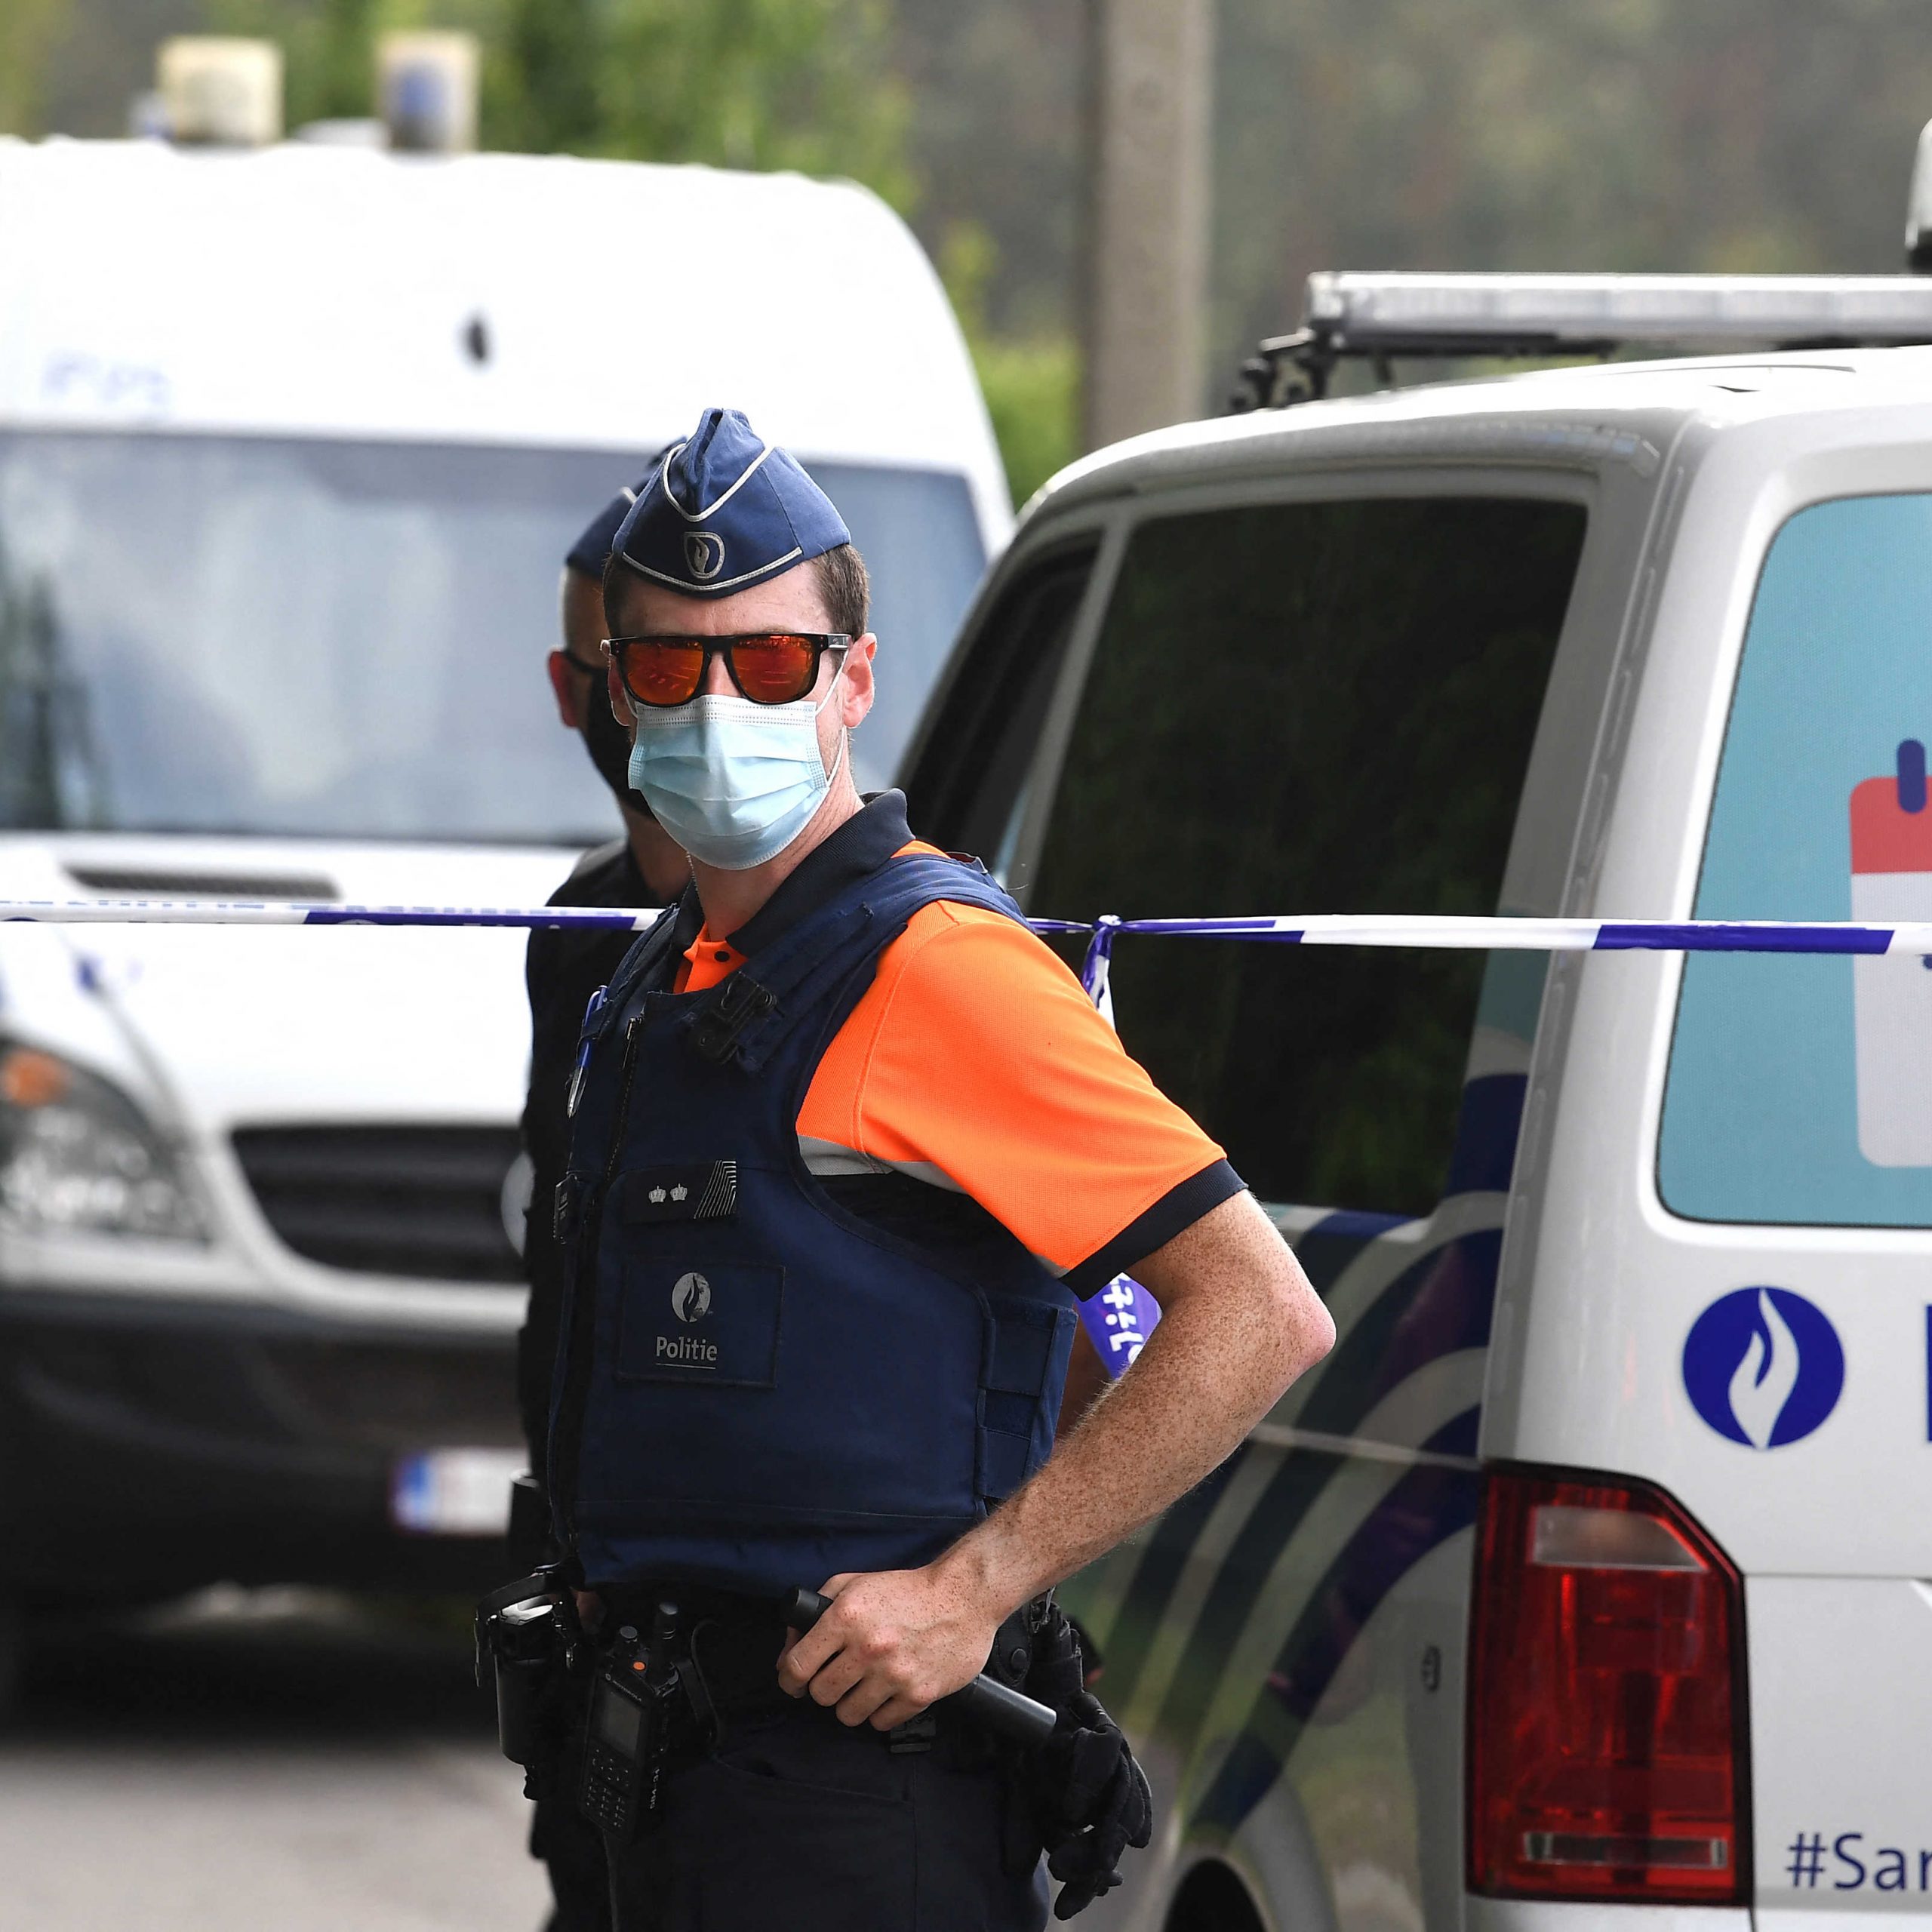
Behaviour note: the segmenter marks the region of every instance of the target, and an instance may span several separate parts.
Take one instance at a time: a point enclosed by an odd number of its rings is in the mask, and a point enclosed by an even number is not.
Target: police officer
[[[606,632],[601,592],[603,573],[617,531],[636,500],[635,490],[617,493],[579,536],[566,558],[560,585],[561,646],[549,653],[547,669],[560,722],[580,735],[592,764],[613,794],[623,823],[623,835],[589,851],[547,903],[554,906],[632,907],[669,904],[690,884],[690,862],[629,782],[629,737],[611,713],[601,641]],[[533,932],[526,952],[526,980],[532,1019],[531,1078],[521,1125],[524,1145],[533,1166],[533,1186],[525,1258],[532,1293],[518,1352],[519,1401],[534,1471],[541,1473],[562,1278],[549,1208],[568,1149],[566,1090],[585,1007],[592,992],[608,982],[630,943],[629,935],[565,930]]]
[[[532,1166],[532,1203],[524,1251],[531,1297],[518,1350],[518,1392],[532,1469],[540,1477],[563,1280],[549,1208],[567,1153],[566,1089],[585,1006],[593,991],[609,980],[630,943],[628,935],[561,931],[533,932],[526,955],[526,979],[533,1026],[530,1083],[522,1121],[523,1145]],[[624,835],[587,853],[549,904],[630,907],[669,903],[690,883],[689,861],[628,783],[629,737],[611,715],[601,652],[601,577],[616,531],[635,501],[635,491],[620,491],[587,526],[567,555],[560,587],[561,647],[549,652],[547,669],[561,723],[580,734],[592,764],[616,798]],[[540,1800],[531,1828],[531,1850],[547,1864],[555,1903],[550,1932],[592,1932],[608,1924],[608,1884],[601,1840],[568,1797]]]
[[[1038,1928],[1047,1912],[1038,1834],[1013,1829],[1017,1769],[935,1705],[1038,1623],[1041,1595],[1199,1481],[1332,1342],[1333,1327],[1285,1244],[1209,1138],[1157,1091],[987,875],[915,840],[897,792],[858,797],[848,747],[873,702],[875,656],[863,569],[838,512],[798,463],[733,411],[710,410],[647,478],[617,538],[605,586],[612,703],[633,740],[628,775],[692,861],[693,888],[629,953],[586,1030],[569,1162],[557,1206],[571,1278],[552,1423],[549,1485],[557,1531],[608,1641],[672,1603],[704,1688],[703,1743],[667,1768],[657,1829],[608,1840],[617,1930]],[[1134,1367],[1054,1446],[1076,1297],[1131,1268],[1164,1313]],[[804,1584],[834,1601],[804,1634],[783,1629],[784,1592]],[[1062,1910],[1102,1888],[1105,1872],[1062,1896]]]

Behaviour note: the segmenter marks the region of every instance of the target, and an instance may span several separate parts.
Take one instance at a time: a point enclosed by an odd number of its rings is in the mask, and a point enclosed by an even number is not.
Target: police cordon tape
[[[1616,920],[1527,916],[1325,915],[1128,919],[1104,914],[1091,922],[1035,918],[1030,926],[1040,934],[1091,934],[1080,975],[1089,995],[1106,1007],[1112,947],[1120,935],[1195,936],[1318,946],[1549,952],[1663,952],[1932,957],[1932,921],[1878,925],[1841,921]],[[306,902],[100,900],[0,900],[0,923],[485,928],[638,932],[655,923],[662,909],[449,907],[325,904]]]
[[[561,907],[528,909],[349,905],[294,901],[223,901],[187,900],[100,900],[80,901],[0,900],[0,923],[357,926],[405,928],[494,928],[641,931],[656,922],[662,909],[593,909]]]
[[[1083,985],[1096,1003],[1110,1012],[1108,984],[1113,945],[1121,934],[1204,937],[1312,946],[1529,952],[1634,951],[1870,956],[1888,954],[1932,958],[1932,921],[1883,926],[1841,922],[1603,920],[1561,918],[1358,915],[1134,919],[1106,915],[1090,922],[1039,918],[1029,922],[1041,934],[1091,935],[1081,971]],[[388,906],[259,901],[100,900],[88,901],[0,901],[0,922],[87,924],[514,928],[633,932],[647,929],[661,915],[659,909]],[[1124,1274],[1081,1305],[1081,1319],[1110,1377],[1130,1365],[1159,1320],[1158,1307],[1144,1287]]]
[[[1097,1003],[1105,995],[1114,940],[1121,934],[1209,937],[1304,945],[1430,949],[1551,951],[1647,951],[1867,955],[1932,955],[1932,922],[1880,926],[1835,922],[1602,920],[1525,916],[1330,915],[1130,920],[1104,914],[1092,922],[1033,920],[1036,931],[1093,934],[1081,968],[1082,983]]]
[[[1211,937],[1292,944],[1427,949],[1706,952],[1744,953],[1932,955],[1932,921],[1878,925],[1840,921],[1645,921],[1521,916],[1331,915],[1128,919],[1105,914],[1092,921],[1032,919],[1032,929],[1044,934],[1091,934],[1090,960],[1106,961],[1120,934]],[[0,900],[0,922],[464,928],[643,931],[660,917],[659,909],[532,908],[371,906],[297,902],[148,900]]]

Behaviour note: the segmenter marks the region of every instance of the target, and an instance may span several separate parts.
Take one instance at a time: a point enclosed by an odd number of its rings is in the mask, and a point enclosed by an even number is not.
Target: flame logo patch
[[[1844,1388],[1844,1364],[1842,1347],[1831,1321],[1814,1303],[1792,1291],[1770,1287],[1749,1287],[1727,1294],[1703,1310],[1686,1337],[1681,1377],[1695,1411],[1712,1429],[1730,1440],[1753,1449],[1772,1449],[1801,1440],[1820,1426],[1835,1407]]]
[[[684,548],[687,566],[692,577],[699,582],[707,582],[717,577],[724,568],[725,550],[724,539],[715,533],[693,531],[685,534]]]
[[[672,1287],[671,1298],[672,1310],[680,1321],[691,1324],[703,1320],[710,1310],[712,1299],[711,1286],[706,1276],[694,1271],[681,1274]]]

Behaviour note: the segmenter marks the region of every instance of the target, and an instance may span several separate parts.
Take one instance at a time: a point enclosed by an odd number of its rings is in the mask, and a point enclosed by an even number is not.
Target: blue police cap
[[[767,580],[851,541],[850,533],[834,506],[790,454],[761,439],[740,411],[706,409],[691,438],[670,448],[640,489],[636,503],[617,533],[612,549],[626,565],[652,581],[698,598],[724,596]]]
[[[572,544],[565,559],[566,568],[589,578],[601,581],[618,531],[632,509],[644,484],[623,489],[598,512]]]

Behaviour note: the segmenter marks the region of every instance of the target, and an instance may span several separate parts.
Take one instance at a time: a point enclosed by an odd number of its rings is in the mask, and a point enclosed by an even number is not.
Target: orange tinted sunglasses
[[[844,633],[766,632],[716,636],[652,634],[605,639],[629,697],[648,707],[668,707],[686,703],[701,692],[712,657],[722,655],[731,682],[743,696],[755,704],[774,705],[792,702],[809,694],[817,682],[820,660],[828,651],[841,657],[854,639]]]

